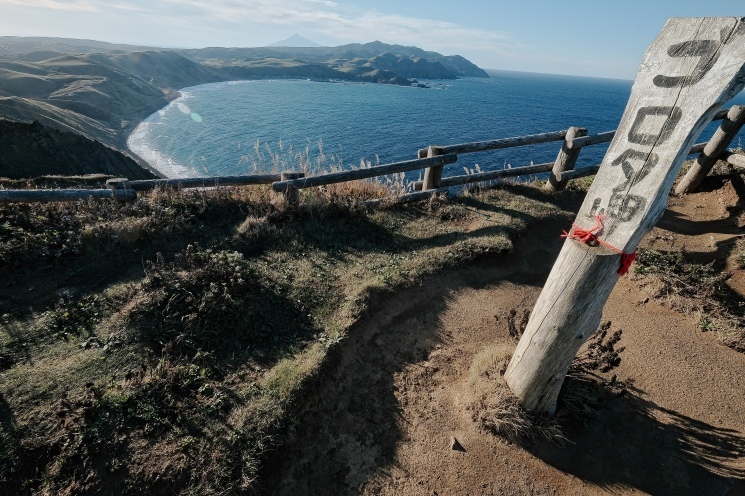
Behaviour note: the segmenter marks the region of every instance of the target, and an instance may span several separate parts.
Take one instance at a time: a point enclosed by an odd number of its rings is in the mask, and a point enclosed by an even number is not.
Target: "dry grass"
[[[635,276],[647,294],[682,312],[698,315],[699,327],[702,331],[716,331],[721,342],[727,346],[741,352],[745,352],[745,311],[740,298],[726,283],[727,274],[714,270],[714,263],[704,264],[687,261],[685,252],[664,252],[652,250],[640,250],[634,269]],[[738,240],[733,256],[736,263],[743,258],[742,250],[743,242]]]
[[[299,150],[291,146],[285,146],[281,140],[274,150],[268,142],[263,144],[257,140],[253,148],[253,153],[242,156],[239,162],[256,173],[270,171],[277,173],[284,171],[302,172],[307,176],[311,176],[348,170],[365,169],[380,164],[377,155],[375,162],[362,158],[357,166],[345,165],[340,155],[326,152],[322,139],[313,145],[309,144]],[[335,184],[322,187],[312,193],[305,195],[307,200],[314,200],[319,195],[345,203],[355,203],[360,200],[398,195],[410,191],[411,187],[406,183],[404,172],[370,179]]]
[[[102,491],[199,494],[253,491],[264,452],[288,435],[304,386],[323,361],[328,348],[343,342],[346,332],[377,295],[419,283],[423,278],[444,268],[465,265],[481,256],[511,249],[513,239],[532,223],[563,212],[551,202],[555,198],[530,187],[514,186],[472,194],[453,201],[438,200],[367,213],[355,208],[355,200],[392,193],[387,186],[368,181],[302,191],[302,205],[293,208],[265,187],[183,191],[159,189],[128,205],[111,201],[50,205],[5,205],[0,208],[0,268],[9,284],[0,288],[0,482],[13,493],[40,494],[77,490]]]
[[[499,343],[488,346],[474,357],[466,380],[473,398],[467,408],[472,412],[472,419],[477,422],[486,430],[516,444],[535,443],[542,441],[562,445],[568,441],[564,433],[568,425],[580,422],[597,413],[608,400],[616,396],[625,394],[631,382],[620,381],[615,375],[607,377],[620,364],[623,347],[616,347],[623,333],[619,330],[609,335],[611,324],[607,322],[591,337],[573,362],[559,398],[557,415],[550,417],[532,415],[524,410],[505,382],[503,377],[515,346],[514,342]],[[516,314],[511,312],[507,323],[509,327],[514,327]],[[517,328],[515,338],[524,331],[524,325]]]
[[[542,439],[558,444],[563,444],[566,440],[556,419],[541,418],[528,414],[521,406],[502,378],[514,349],[514,343],[504,343],[489,346],[475,356],[468,373],[468,382],[474,399],[468,407],[471,411],[473,420],[480,423],[483,428],[514,443],[534,443]]]

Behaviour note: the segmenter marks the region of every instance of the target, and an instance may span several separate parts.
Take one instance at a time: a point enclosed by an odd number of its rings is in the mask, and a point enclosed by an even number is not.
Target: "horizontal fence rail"
[[[581,147],[610,142],[614,137],[616,132],[615,130],[592,135],[575,138],[571,140],[567,140],[566,147],[569,149],[581,148]]]
[[[373,208],[385,206],[389,206],[417,201],[430,199],[434,195],[439,195],[448,196],[450,192],[450,187],[443,187],[433,190],[419,191],[403,194],[398,196],[382,198],[364,201],[360,205],[365,208]]]
[[[709,142],[705,142],[697,144],[695,144],[691,149],[688,154],[694,154],[701,153],[705,148],[708,143]]]
[[[567,130],[558,131],[531,135],[498,139],[496,140],[449,145],[444,146],[434,145],[431,148],[439,155],[443,155],[452,153],[459,154],[478,152],[545,143],[564,140]]]
[[[125,201],[131,201],[136,199],[136,192],[132,190],[90,189],[60,189],[50,190],[40,189],[38,190],[0,190],[0,203],[21,203],[44,202],[73,202],[81,200],[86,200],[90,198],[97,199],[115,199]]]
[[[529,166],[510,168],[493,171],[455,176],[452,176],[441,179],[440,183],[442,187],[449,187],[458,185],[469,184],[499,179],[507,177],[512,177],[547,172],[551,170],[554,164],[553,163],[538,164]]]
[[[278,174],[259,174],[255,175],[143,180],[130,181],[124,178],[107,180],[107,189],[5,190],[0,190],[0,203],[19,202],[69,202],[88,199],[115,199],[123,201],[136,200],[137,192],[167,187],[184,188],[206,188],[228,186],[271,185],[273,191],[284,194],[287,200],[293,203],[299,201],[298,190],[315,187],[425,169],[424,181],[410,183],[414,188],[421,190],[426,184],[426,189],[389,198],[376,199],[363,202],[364,206],[384,205],[414,201],[436,194],[444,193],[454,186],[475,184],[504,178],[551,172],[546,189],[557,191],[563,188],[569,180],[597,174],[600,165],[573,170],[582,148],[612,141],[617,131],[603,132],[588,136],[585,128],[574,127],[564,130],[484,141],[451,145],[432,145],[418,152],[418,159],[364,168],[305,177],[303,173],[288,171]],[[447,177],[442,177],[443,166],[457,162],[457,154],[479,152],[546,143],[560,141],[562,145],[555,162]],[[745,167],[745,156],[731,153],[726,149],[745,123],[745,107],[736,105],[716,113],[712,120],[723,120],[722,124],[710,141],[694,145],[688,154],[697,154],[696,163],[684,179],[691,184],[699,183],[717,159],[722,159],[737,167]],[[689,178],[691,170],[696,171],[696,177]]]
[[[303,178],[276,182],[272,184],[272,190],[279,192],[285,192],[292,188],[299,189],[345,182],[391,174],[416,170],[455,163],[458,160],[456,154],[449,154],[431,158],[421,159],[388,164],[350,171],[346,171]]]
[[[732,109],[739,106],[732,106],[734,107],[724,109],[717,112],[712,119],[712,121],[724,120]]]
[[[129,187],[137,191],[145,191],[165,187],[188,188],[250,185],[270,184],[281,180],[281,174],[266,174],[264,175],[231,176],[192,178],[172,179],[138,180],[129,182]]]
[[[600,168],[600,164],[599,164],[579,169],[565,171],[560,173],[556,178],[561,181],[566,181],[579,178],[590,176],[597,174]]]
[[[742,168],[745,168],[745,155],[727,152],[722,156],[720,158],[727,161],[731,165]]]

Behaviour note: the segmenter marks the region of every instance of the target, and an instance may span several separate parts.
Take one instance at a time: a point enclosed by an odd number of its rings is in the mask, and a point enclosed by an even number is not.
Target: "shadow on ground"
[[[268,461],[266,467],[271,467],[265,487],[266,494],[347,494],[359,489],[382,467],[393,463],[396,446],[403,436],[398,423],[403,422],[402,409],[395,396],[394,378],[409,365],[424,360],[437,343],[448,339],[438,333],[438,316],[447,304],[447,298],[441,294],[436,298],[420,298],[408,291],[389,304],[385,312],[372,316],[373,325],[357,326],[342,345],[331,353],[324,377],[300,416],[295,441],[286,445]]]
[[[437,347],[447,348],[454,340],[455,332],[444,325],[442,317],[453,301],[453,294],[462,288],[481,289],[503,280],[540,287],[562,244],[545,240],[545,234],[561,226],[567,219],[559,219],[531,230],[516,250],[520,256],[502,257],[496,262],[458,271],[425,282],[421,288],[410,289],[374,306],[378,309],[350,331],[347,339],[333,351],[320,380],[300,413],[295,439],[268,458],[263,485],[265,494],[360,494],[371,480],[406,470],[396,456],[397,448],[407,441],[411,405],[402,404],[396,391],[403,384],[434,382],[427,362]],[[643,398],[643,391],[611,400],[584,425],[569,429],[567,446],[537,445],[527,449],[548,465],[600,489],[619,493],[629,488],[657,495],[700,495],[745,494],[745,438],[741,433],[711,425],[661,407]],[[489,472],[473,476],[484,481],[500,479],[500,470],[505,470],[503,460],[517,449],[495,439],[492,444],[494,461],[488,460]],[[529,478],[539,476],[525,466],[526,473],[516,476]],[[443,433],[432,432],[430,440]],[[442,447],[432,446],[434,452]]]
[[[741,463],[745,451],[745,437],[739,432],[714,426],[663,408],[638,396],[627,396],[610,402],[586,425],[568,433],[569,443],[563,447],[546,445],[534,447],[529,450],[547,463],[586,482],[608,489],[630,487],[655,495],[716,495],[745,493],[745,466]]]

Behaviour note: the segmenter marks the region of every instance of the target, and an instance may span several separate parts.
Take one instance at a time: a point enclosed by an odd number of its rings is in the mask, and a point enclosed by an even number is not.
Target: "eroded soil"
[[[569,494],[745,495],[745,356],[720,344],[715,334],[698,329],[698,316],[681,314],[664,301],[648,297],[634,273],[619,282],[606,306],[603,318],[623,331],[624,359],[616,372],[621,379],[634,379],[629,393],[610,400],[583,424],[569,426],[565,447],[542,443],[518,446],[486,432],[472,419],[470,391],[466,378],[474,356],[490,343],[515,342],[508,332],[508,315],[514,309],[518,318],[531,309],[561,245],[559,235],[572,219],[559,219],[531,231],[510,256],[480,262],[477,266],[443,275],[388,299],[352,330],[302,411],[295,440],[273,455],[264,489],[269,494],[402,494],[410,495]],[[682,250],[702,264],[712,262],[729,276],[727,283],[741,295],[745,294],[745,274],[731,260],[735,241],[745,233],[741,216],[743,187],[736,178],[710,179],[704,192],[672,199],[664,219],[642,244],[660,250]],[[463,449],[451,449],[455,438]]]

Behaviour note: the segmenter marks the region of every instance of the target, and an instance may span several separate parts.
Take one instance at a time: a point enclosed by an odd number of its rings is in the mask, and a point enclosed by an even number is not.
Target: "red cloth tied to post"
[[[627,274],[637,255],[636,251],[630,254],[625,253],[616,247],[606,242],[598,237],[603,228],[603,215],[595,216],[596,223],[591,229],[584,229],[573,223],[571,232],[564,231],[561,237],[576,240],[588,244],[595,242],[612,250],[621,255],[621,264],[618,270],[618,274],[622,276]]]

